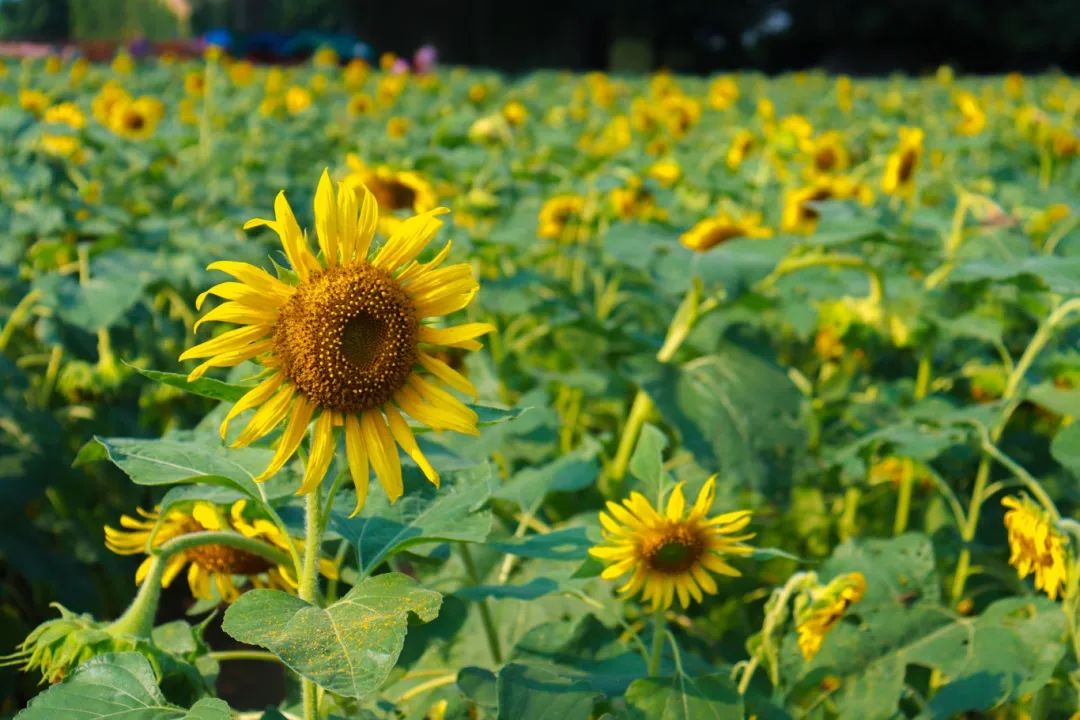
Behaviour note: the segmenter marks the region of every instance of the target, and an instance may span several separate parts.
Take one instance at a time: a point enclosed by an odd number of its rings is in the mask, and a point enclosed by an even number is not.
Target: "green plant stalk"
[[[492,657],[496,665],[501,665],[503,661],[500,643],[493,617],[486,599],[478,599],[477,604],[482,624]],[[479,586],[481,579],[466,543],[458,543],[458,548],[467,574],[471,583]]]
[[[1054,328],[1070,314],[1080,309],[1080,298],[1074,298],[1059,305],[1046,319],[1036,332],[1008,377],[1002,398],[1006,403],[1001,415],[989,434],[989,444],[995,446],[1003,433],[1012,414],[1021,402],[1017,396],[1024,377],[1040,352],[1050,341]],[[970,545],[977,531],[981,507],[986,498],[986,489],[989,477],[991,454],[985,450],[986,439],[976,475],[969,506],[961,532],[961,538],[965,546],[961,551],[954,576],[950,597],[954,603],[959,601],[963,594],[970,569],[971,555]]]
[[[914,481],[914,464],[912,460],[904,458],[898,491],[897,504],[893,531],[895,537],[906,532],[909,520]]]
[[[133,601],[121,616],[106,628],[107,632],[118,635],[124,635],[142,638],[150,638],[153,628],[161,591],[161,581],[167,561],[167,555],[152,556],[150,567]]]
[[[12,310],[0,334],[0,351],[4,350],[10,341],[16,329],[19,327],[29,314],[33,306],[40,298],[42,293],[37,289],[33,289],[24,296],[16,305]]]
[[[783,276],[799,270],[815,267],[830,267],[855,269],[863,271],[868,277],[870,288],[867,299],[878,303],[884,296],[884,285],[881,272],[863,258],[858,256],[845,254],[816,254],[784,259],[780,262],[769,276],[763,279],[759,285],[759,289],[769,289]]]
[[[298,594],[300,599],[318,606],[318,567],[320,556],[323,527],[320,509],[320,494],[317,486],[316,489],[305,496],[305,537],[303,551],[303,567],[298,586]],[[313,681],[301,676],[302,703],[304,720],[318,720],[319,716],[317,688]]]
[[[855,536],[856,532],[856,527],[857,513],[861,497],[861,488],[852,485],[845,490],[843,502],[843,511],[838,526],[838,534],[843,542]]]
[[[229,651],[213,651],[208,654],[209,657],[219,662],[226,661],[263,661],[272,662],[280,664],[282,661],[278,656],[268,651],[250,650],[231,650]]]
[[[660,673],[663,647],[666,630],[666,613],[665,609],[660,609],[654,612],[654,627],[647,673],[648,677],[658,677]]]
[[[636,444],[638,436],[652,408],[652,402],[648,395],[643,389],[639,389],[634,398],[620,440],[615,457],[610,468],[610,479],[616,483],[620,483],[625,476],[633,450]]]

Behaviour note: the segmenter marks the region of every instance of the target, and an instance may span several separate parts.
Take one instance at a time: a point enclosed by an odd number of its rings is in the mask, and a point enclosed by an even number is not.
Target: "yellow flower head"
[[[656,162],[648,169],[648,175],[662,186],[667,188],[671,187],[681,179],[682,175],[682,169],[678,162],[673,159],[664,159]]]
[[[81,129],[85,126],[86,120],[85,116],[78,106],[71,102],[62,102],[47,109],[44,114],[43,121],[47,123],[66,125],[74,129]]]
[[[19,104],[22,109],[38,117],[42,115],[50,105],[49,97],[43,92],[31,89],[24,89],[19,91]]]
[[[345,67],[342,72],[343,81],[346,87],[353,90],[357,89],[362,86],[367,79],[370,73],[370,69],[367,63],[363,60],[359,58],[353,58]]]
[[[321,47],[313,54],[312,59],[314,65],[322,67],[336,67],[339,61],[339,57],[336,51],[330,46]]]
[[[728,76],[721,76],[712,81],[709,86],[708,95],[709,104],[713,109],[720,110],[724,110],[730,108],[737,100],[740,94],[738,85],[734,77]]]
[[[135,100],[121,99],[112,106],[108,125],[113,132],[120,136],[135,140],[145,140],[153,135],[157,125],[164,113],[164,108],[161,102],[155,99],[147,97],[141,97]]]
[[[799,648],[805,660],[809,661],[817,654],[826,635],[840,620],[851,605],[860,601],[866,592],[866,580],[860,572],[852,572],[835,578],[823,587],[816,587],[799,596],[796,602],[795,616],[796,630]]]
[[[230,65],[228,69],[228,74],[231,82],[236,86],[241,87],[249,85],[254,78],[255,70],[254,65],[250,62],[246,60],[238,60]]]
[[[200,70],[196,70],[186,73],[184,80],[184,85],[185,91],[189,96],[196,97],[200,97],[204,94],[205,90],[206,77],[204,72]]]
[[[411,215],[425,213],[434,209],[438,203],[438,197],[431,183],[420,174],[412,171],[399,171],[386,166],[368,167],[354,153],[346,157],[350,172],[343,181],[343,185],[362,195],[364,187],[373,195],[382,214],[379,223],[379,231],[386,235],[391,235],[403,220],[394,214],[405,211]]]
[[[697,252],[703,252],[737,237],[770,237],[773,231],[761,224],[762,218],[760,213],[748,214],[738,218],[723,213],[716,216],[702,220],[680,236],[681,245]]]
[[[959,92],[956,97],[956,102],[961,116],[956,126],[957,132],[963,135],[971,136],[979,134],[985,128],[987,117],[977,98],[969,92]]]
[[[677,138],[685,136],[699,121],[701,113],[700,103],[696,99],[680,94],[671,94],[663,97],[659,104],[664,123],[671,135]]]
[[[43,151],[51,156],[69,159],[76,163],[81,163],[85,158],[79,138],[68,135],[48,133],[43,133],[40,138],[40,146]]]
[[[1029,235],[1038,236],[1045,235],[1061,222],[1071,216],[1072,211],[1069,205],[1064,203],[1055,203],[1034,214],[1024,228]]]
[[[293,85],[287,91],[285,97],[285,107],[290,114],[295,115],[303,112],[311,106],[312,102],[312,92],[303,86]]]
[[[114,58],[111,65],[112,70],[118,75],[124,76],[130,74],[134,68],[134,60],[130,54],[125,50],[121,50]]]
[[[739,129],[733,137],[726,156],[726,163],[729,169],[734,170],[738,169],[748,156],[756,143],[756,139],[753,133],[745,129]]]
[[[477,434],[478,414],[442,386],[476,397],[476,389],[466,378],[435,355],[443,348],[480,349],[477,338],[495,329],[484,322],[439,327],[428,322],[467,307],[479,287],[468,262],[442,267],[450,251],[449,243],[426,263],[418,259],[440,228],[444,207],[406,219],[383,244],[371,253],[379,212],[374,193],[341,186],[335,194],[328,172],[323,172],[314,197],[315,232],[320,255],[314,255],[283,192],[276,197],[274,219],[251,219],[244,228],[267,226],[278,234],[293,273],[280,279],[257,267],[239,262],[214,262],[209,267],[237,278],[210,288],[197,299],[197,308],[211,294],[226,299],[197,322],[218,321],[242,325],[185,351],[179,359],[207,358],[188,377],[194,381],[212,367],[229,367],[254,359],[267,369],[266,376],[231,408],[220,426],[224,438],[230,422],[245,410],[256,410],[231,445],[245,447],[284,425],[269,465],[255,479],[261,482],[272,476],[293,457],[312,422],[311,444],[300,493],[312,492],[321,481],[337,451],[337,429],[342,428],[348,467],[356,488],[358,512],[367,497],[370,466],[392,502],[404,493],[398,446],[405,451],[434,485],[440,478],[419,447],[403,412],[432,429]]]
[[[373,100],[368,94],[359,93],[351,96],[348,102],[347,107],[349,114],[358,116],[367,114],[373,109]]]
[[[784,231],[805,234],[811,234],[816,228],[820,214],[810,203],[830,200],[856,199],[865,206],[873,201],[873,193],[868,187],[846,176],[820,176],[810,185],[786,192],[781,222],[781,227]]]
[[[387,121],[386,130],[387,134],[390,138],[397,139],[403,138],[409,131],[411,127],[411,122],[410,118],[403,116],[393,116]]]
[[[579,139],[578,147],[585,152],[595,157],[604,157],[613,155],[621,151],[630,145],[632,141],[632,132],[629,118],[624,115],[617,115],[598,133],[586,133]]]
[[[647,222],[656,219],[662,219],[666,217],[666,211],[657,205],[655,197],[642,183],[638,177],[631,177],[625,187],[612,189],[608,196],[612,210],[617,217],[624,220],[636,219]]]
[[[519,100],[511,100],[502,108],[502,115],[509,124],[514,127],[519,127],[528,119],[529,115],[528,111],[524,105]]]
[[[130,94],[114,81],[108,81],[101,89],[92,101],[91,107],[92,113],[99,123],[107,127],[110,126],[113,108],[118,104],[122,102],[130,101]]]
[[[850,113],[853,108],[854,102],[854,86],[850,77],[846,75],[842,75],[837,78],[835,87],[838,107],[843,113]]]
[[[900,127],[899,132],[899,142],[895,150],[887,157],[885,170],[881,182],[881,189],[885,194],[907,196],[914,191],[914,177],[923,151],[924,133],[922,129],[910,127]]]
[[[1045,592],[1049,598],[1055,599],[1064,587],[1067,574],[1067,540],[1054,526],[1045,511],[1025,496],[1018,498],[1010,496],[1002,499],[1002,505],[1009,509],[1004,517],[1010,551],[1009,564],[1016,568],[1019,578],[1034,573],[1035,588]]]
[[[561,240],[565,239],[565,234],[568,227],[575,226],[581,223],[585,206],[584,198],[577,195],[565,194],[549,198],[540,209],[538,225],[538,235],[542,238]]]
[[[813,174],[823,174],[841,172],[845,171],[850,163],[850,157],[842,135],[836,131],[826,131],[815,137],[801,141],[801,148],[810,162],[810,168]]]
[[[753,533],[739,534],[750,522],[751,512],[747,510],[730,512],[715,516],[709,516],[715,495],[715,475],[706,482],[687,514],[681,483],[672,492],[662,515],[642,494],[634,492],[621,505],[610,501],[599,515],[603,530],[603,542],[588,551],[606,565],[601,577],[611,580],[630,575],[618,591],[626,596],[641,595],[642,601],[649,602],[654,610],[669,608],[676,596],[684,609],[692,601],[701,602],[704,594],[715,594],[718,589],[711,573],[733,576],[742,574],[723,559],[725,555],[748,555],[754,550],[741,542],[753,537]]]
[[[175,538],[193,533],[212,531],[235,532],[266,545],[268,553],[282,555],[282,562],[276,563],[260,554],[221,544],[200,545],[171,555],[163,571],[162,587],[168,587],[184,568],[193,598],[213,599],[212,584],[221,599],[230,603],[238,597],[245,582],[257,587],[296,589],[297,582],[287,555],[290,540],[279,528],[267,519],[247,513],[245,500],[238,500],[228,508],[201,500],[185,508],[171,508],[163,517],[157,509],[151,512],[137,508],[137,517],[121,516],[119,528],[105,527],[106,546],[114,553],[126,555],[143,554]],[[337,578],[337,568],[330,559],[321,559],[320,571],[329,578]],[[136,571],[136,583],[142,584],[153,560],[149,555]],[[302,540],[292,540],[302,547]]]

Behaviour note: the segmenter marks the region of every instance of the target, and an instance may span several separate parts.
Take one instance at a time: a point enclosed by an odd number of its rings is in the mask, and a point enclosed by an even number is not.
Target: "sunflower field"
[[[414,719],[597,720],[996,718],[1080,718],[1080,285],[1080,87],[1066,75],[955,77],[856,79],[822,73],[628,76],[539,72],[518,78],[459,68],[411,72],[389,58],[377,68],[324,50],[300,66],[259,66],[214,51],[199,59],[117,57],[108,65],[55,56],[0,64],[0,576],[0,715],[28,720]]]

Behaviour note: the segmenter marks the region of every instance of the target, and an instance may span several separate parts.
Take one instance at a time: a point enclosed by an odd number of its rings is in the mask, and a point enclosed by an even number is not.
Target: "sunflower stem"
[[[620,440],[616,455],[611,466],[610,477],[615,487],[611,488],[613,496],[618,485],[625,476],[633,450],[642,427],[652,408],[652,402],[648,395],[643,389],[639,389],[632,403]]]
[[[665,610],[661,608],[654,613],[654,625],[649,662],[647,668],[647,675],[650,677],[658,677],[660,672],[666,628],[666,614]]]
[[[499,639],[494,621],[486,599],[478,599],[477,604],[482,624],[492,657],[496,665],[502,665],[503,659]],[[481,579],[468,547],[465,543],[459,543],[458,546],[464,567],[471,583],[475,585],[480,584]]]
[[[305,496],[305,537],[303,551],[303,568],[298,587],[299,598],[312,604],[318,606],[318,577],[317,570],[319,562],[323,525],[320,509],[320,493],[317,486],[316,489]],[[319,720],[317,688],[314,682],[301,676],[301,683],[304,720]]]
[[[108,626],[107,632],[116,635],[125,635],[149,639],[153,628],[161,590],[161,580],[166,564],[167,556],[152,556],[150,567],[136,596],[125,612],[115,621]]]

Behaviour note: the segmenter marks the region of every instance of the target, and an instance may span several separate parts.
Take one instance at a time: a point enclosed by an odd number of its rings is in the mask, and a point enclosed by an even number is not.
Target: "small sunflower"
[[[585,199],[578,195],[565,194],[551,197],[544,203],[539,212],[538,225],[538,235],[542,238],[558,240],[564,239],[567,228],[581,222],[585,207]]]
[[[589,553],[607,565],[601,576],[608,581],[629,575],[627,582],[619,588],[619,593],[630,596],[640,593],[642,601],[649,601],[653,610],[668,609],[676,596],[683,608],[688,607],[691,599],[701,603],[704,594],[715,594],[719,588],[710,573],[739,577],[741,573],[722,559],[726,555],[748,555],[753,550],[741,542],[752,538],[754,534],[739,534],[750,522],[751,512],[747,510],[730,512],[712,517],[708,516],[715,496],[715,476],[706,482],[688,513],[684,517],[685,501],[681,484],[674,489],[661,515],[641,493],[634,492],[621,505],[610,501],[599,515],[603,530],[604,542],[590,549]]]
[[[781,225],[783,231],[810,235],[816,228],[820,214],[811,203],[834,200],[856,199],[865,206],[873,201],[873,193],[869,187],[846,176],[823,176],[818,177],[812,184],[789,191],[785,194]]]
[[[448,212],[443,207],[405,220],[370,259],[369,253],[379,214],[375,195],[362,188],[362,196],[341,185],[336,196],[325,170],[315,193],[314,208],[320,259],[311,251],[283,192],[276,197],[274,220],[252,219],[244,228],[266,225],[279,235],[296,279],[289,283],[247,263],[218,261],[208,267],[234,276],[239,282],[223,282],[200,295],[197,306],[211,293],[228,300],[202,317],[199,324],[212,320],[242,325],[185,352],[180,359],[209,358],[188,375],[194,381],[212,367],[229,367],[253,358],[267,368],[267,376],[232,407],[221,426],[222,438],[234,417],[249,409],[257,410],[232,445],[245,447],[286,423],[272,460],[256,480],[262,482],[278,471],[296,452],[311,422],[315,421],[311,447],[300,494],[315,490],[336,452],[335,428],[343,428],[347,461],[357,493],[357,513],[367,497],[370,464],[392,502],[404,492],[398,446],[412,458],[432,483],[438,484],[439,476],[420,450],[403,412],[432,429],[477,434],[478,415],[440,385],[476,397],[476,390],[466,378],[436,356],[442,348],[480,349],[478,338],[494,329],[484,322],[438,327],[423,322],[465,308],[479,288],[468,263],[441,267],[450,252],[449,242],[429,263],[416,260],[442,225],[437,216]]]
[[[85,116],[78,106],[71,102],[62,102],[48,108],[44,113],[43,120],[46,123],[67,125],[69,127],[76,130],[81,129],[85,126],[86,122]]]
[[[1035,588],[1045,592],[1050,599],[1055,599],[1064,587],[1067,579],[1067,542],[1064,536],[1055,528],[1047,514],[1027,497],[1018,498],[1010,496],[1002,499],[1002,505],[1009,508],[1004,517],[1010,551],[1009,564],[1016,568],[1019,578],[1034,573]]]
[[[885,194],[906,196],[914,191],[914,183],[915,173],[923,151],[924,133],[921,128],[901,127],[899,131],[899,143],[895,150],[888,156],[884,173],[881,183],[881,189]]]
[[[157,124],[163,116],[164,109],[160,101],[147,97],[141,97],[135,100],[122,99],[115,103],[110,110],[109,127],[116,134],[132,140],[144,140],[149,138],[154,134]]]
[[[796,602],[795,615],[796,630],[799,649],[805,660],[809,661],[817,654],[826,635],[842,618],[849,607],[862,599],[866,590],[865,576],[858,572],[852,572],[835,578],[823,587],[817,587],[800,596]]]
[[[173,538],[197,532],[230,530],[264,543],[277,550],[288,551],[289,540],[275,525],[265,518],[251,517],[246,513],[246,500],[238,500],[227,509],[209,502],[199,501],[184,509],[170,509],[163,517],[156,508],[153,512],[137,508],[137,517],[121,515],[120,528],[105,527],[106,546],[114,553],[128,555],[146,553],[150,542],[155,549]],[[292,568],[285,565],[276,565],[260,555],[224,545],[201,545],[172,555],[163,571],[162,586],[167,588],[186,566],[188,584],[193,597],[207,600],[214,597],[211,584],[216,588],[218,597],[227,602],[232,602],[238,597],[245,582],[255,587],[286,589],[295,589],[297,584]],[[320,571],[329,578],[337,577],[337,570],[332,560],[320,559]],[[152,560],[148,555],[136,572],[136,583],[141,584],[149,571]]]
[[[612,211],[617,218],[624,220],[639,220],[645,222],[664,219],[667,215],[665,210],[658,206],[655,196],[642,182],[638,177],[634,176],[629,179],[624,187],[612,189],[609,193],[608,197]]]
[[[739,129],[732,139],[726,154],[726,163],[729,169],[734,170],[738,169],[746,159],[757,143],[757,140],[751,131],[744,129]]]
[[[359,193],[365,187],[374,197],[382,214],[379,223],[379,231],[386,235],[392,234],[402,221],[395,213],[423,214],[432,210],[438,205],[438,197],[431,183],[420,174],[412,171],[395,170],[385,165],[373,167],[366,165],[356,154],[349,154],[346,159],[350,171],[343,181],[343,185]]]
[[[680,236],[680,242],[686,247],[697,252],[703,252],[737,237],[749,237],[756,238],[769,237],[773,234],[770,228],[761,225],[762,217],[760,213],[748,214],[738,218],[723,213],[716,216],[702,220]]]

